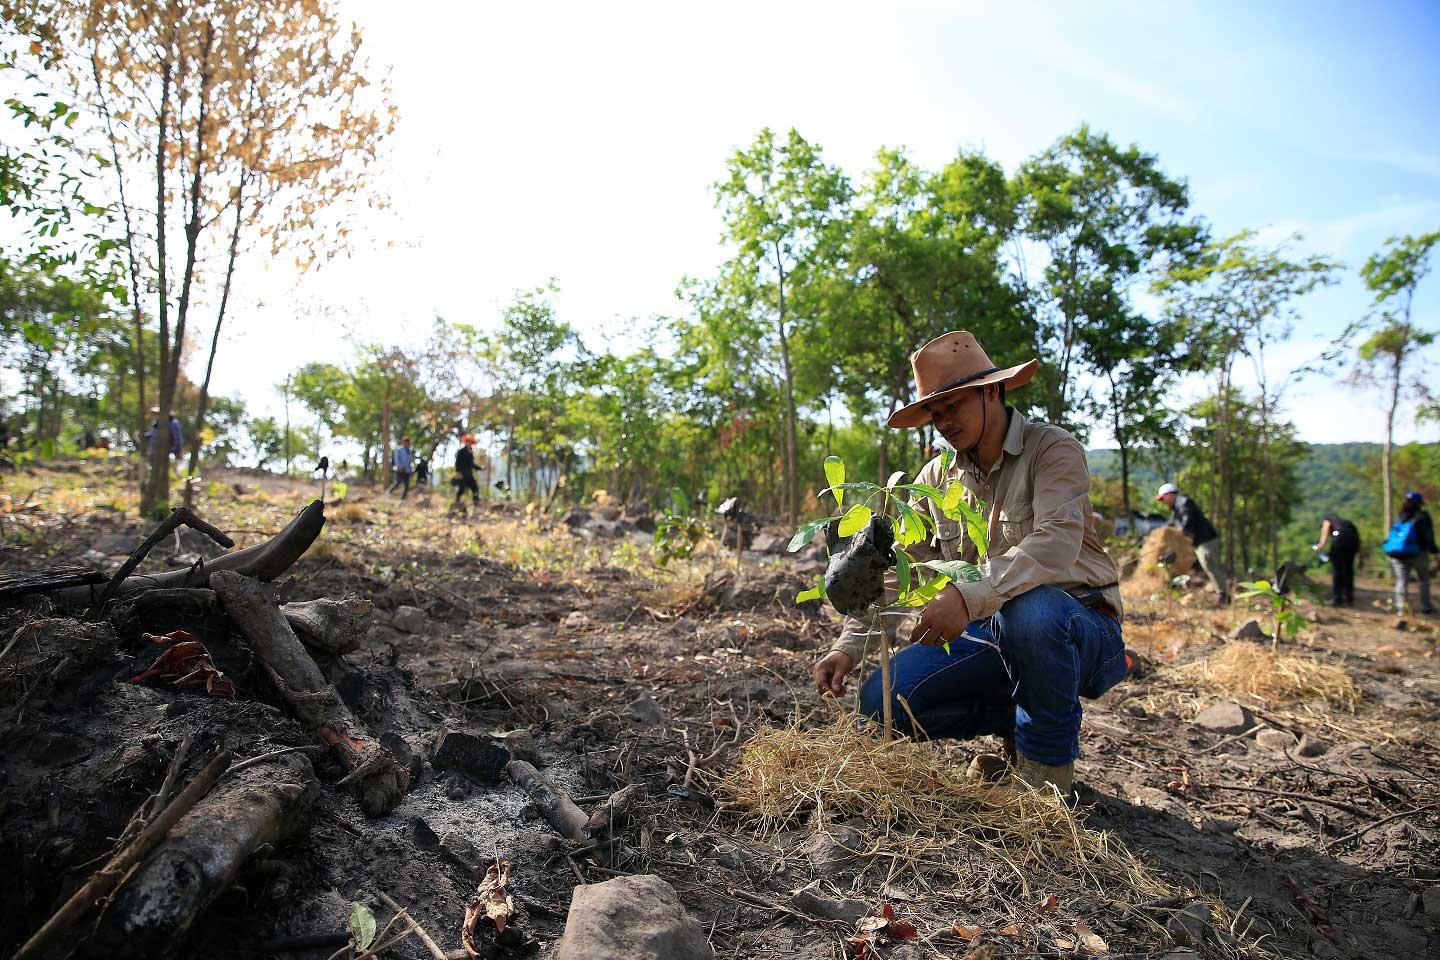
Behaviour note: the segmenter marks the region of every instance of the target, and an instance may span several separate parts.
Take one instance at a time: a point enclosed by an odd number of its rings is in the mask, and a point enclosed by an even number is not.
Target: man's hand
[[[845,691],[844,677],[853,669],[854,663],[849,655],[839,650],[832,650],[813,665],[812,672],[818,692],[822,695],[842,696]]]
[[[970,623],[969,611],[963,596],[954,585],[950,584],[943,588],[938,596],[927,604],[911,636],[912,641],[931,646],[940,646],[960,636]]]

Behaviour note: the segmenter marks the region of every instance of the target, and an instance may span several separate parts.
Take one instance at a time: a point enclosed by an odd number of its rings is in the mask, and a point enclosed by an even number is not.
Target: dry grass
[[[1229,644],[1213,656],[1178,669],[1176,673],[1210,691],[1228,695],[1245,694],[1274,705],[1317,699],[1354,711],[1359,698],[1358,689],[1343,669],[1306,658],[1275,653],[1264,646],[1238,642]]]
[[[850,713],[823,727],[808,729],[796,722],[784,728],[764,728],[743,748],[737,770],[718,784],[717,794],[747,818],[761,834],[773,835],[814,814],[816,825],[833,816],[864,820],[869,848],[855,852],[889,863],[887,883],[910,867],[920,874],[989,868],[1007,872],[1025,893],[1078,884],[1121,899],[1162,895],[1166,889],[1110,834],[1085,828],[1056,794],[994,787],[971,780],[933,744],[901,739],[888,744]]]
[[[1131,590],[1143,594],[1162,592],[1167,588],[1171,577],[1190,573],[1196,569],[1195,551],[1188,538],[1178,529],[1169,526],[1156,529],[1149,534],[1142,545],[1139,564],[1127,582]],[[1175,552],[1175,559],[1167,569],[1159,564],[1159,557],[1166,552]]]

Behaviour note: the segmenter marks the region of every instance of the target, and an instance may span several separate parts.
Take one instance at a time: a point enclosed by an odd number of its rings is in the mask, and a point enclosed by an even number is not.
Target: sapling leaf
[[[983,572],[979,566],[962,560],[936,560],[923,562],[918,565],[935,571],[947,577],[954,582],[977,582],[983,579]]]
[[[829,456],[824,461],[824,471],[828,482],[836,500],[837,508],[843,509],[843,493],[839,486],[845,483],[845,466],[842,458],[835,456]]]
[[[894,490],[906,474],[904,470],[897,470],[891,474],[886,483],[886,489]]]
[[[376,920],[371,910],[365,904],[354,901],[348,923],[348,928],[352,941],[352,945],[358,952],[363,952],[369,949],[375,939],[377,928]]]
[[[857,504],[849,509],[841,518],[837,532],[841,538],[851,536],[866,526],[872,518],[873,512],[869,507],[863,504]]]
[[[929,484],[915,483],[897,485],[897,489],[919,494],[931,500],[939,507],[944,498],[944,495],[940,489]]]
[[[898,605],[905,606],[922,606],[938,595],[943,588],[951,583],[950,578],[942,574],[932,578],[910,592],[908,596],[902,599]]]
[[[797,594],[795,599],[797,603],[801,603],[822,598],[822,590],[819,586],[802,591]]]
[[[955,457],[955,452],[952,448],[944,447],[941,452],[942,472],[948,473],[954,463]]]
[[[925,537],[924,515],[920,513],[904,501],[896,501],[900,514],[899,522],[896,532],[896,542],[902,546],[907,546],[923,541]]]
[[[953,521],[961,519],[960,507],[963,501],[964,489],[961,484],[955,483],[945,491],[941,505],[942,512]]]
[[[836,519],[835,517],[827,517],[808,522],[801,526],[793,536],[787,547],[787,552],[794,552],[806,545],[829,523]]]
[[[911,559],[904,549],[895,549],[896,563],[896,572],[900,598],[902,598],[909,592],[911,577]]]

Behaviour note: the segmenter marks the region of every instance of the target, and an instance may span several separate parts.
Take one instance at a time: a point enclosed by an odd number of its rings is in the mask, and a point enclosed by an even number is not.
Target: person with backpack
[[[456,455],[454,481],[456,486],[455,509],[463,509],[462,499],[465,492],[469,491],[472,498],[472,504],[478,506],[480,498],[479,489],[475,475],[477,465],[472,448],[478,442],[472,434],[465,434],[461,439],[461,446]]]
[[[1332,567],[1332,592],[1330,601],[1332,605],[1351,607],[1354,603],[1354,578],[1355,562],[1361,546],[1358,529],[1352,522],[1335,514],[1324,517],[1318,542],[1312,547],[1323,562],[1327,557]]]
[[[1195,500],[1187,494],[1181,493],[1175,484],[1167,482],[1160,486],[1155,499],[1169,507],[1172,513],[1169,525],[1179,528],[1191,541],[1194,546],[1198,562],[1218,591],[1220,604],[1229,604],[1228,577],[1224,568],[1218,532]]]
[[[1430,583],[1432,559],[1438,553],[1432,520],[1424,507],[1424,499],[1420,491],[1410,491],[1405,496],[1398,518],[1392,526],[1383,548],[1395,575],[1395,590],[1394,609],[1397,617],[1403,618],[1411,573],[1419,584],[1419,611],[1426,615],[1435,613],[1430,594]]]

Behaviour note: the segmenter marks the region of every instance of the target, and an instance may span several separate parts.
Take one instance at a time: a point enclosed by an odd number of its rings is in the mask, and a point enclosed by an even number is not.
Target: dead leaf
[[[513,914],[513,901],[507,889],[511,862],[503,858],[488,868],[486,876],[477,888],[477,896],[466,909],[462,933],[462,944],[470,957],[480,957],[474,941],[474,930],[482,914],[494,922],[498,932],[502,934]]]
[[[984,936],[986,932],[984,928],[976,926],[961,925],[957,925],[951,928],[955,934],[966,941],[974,941]]]
[[[1077,922],[1074,926],[1074,932],[1081,946],[1089,953],[1095,955],[1102,955],[1108,951],[1108,946],[1104,940],[1094,933],[1085,922]]]
[[[157,676],[177,687],[204,683],[208,695],[233,699],[236,691],[233,683],[215,666],[207,649],[187,631],[177,630],[165,635],[143,634],[144,638],[156,644],[170,644],[146,671],[130,679],[130,683],[138,683]]]
[[[1057,909],[1058,903],[1057,895],[1051,894],[1038,906],[1040,910],[1045,913],[1052,913]]]

